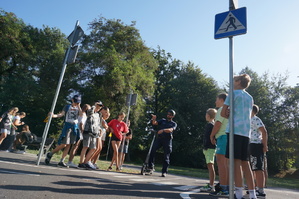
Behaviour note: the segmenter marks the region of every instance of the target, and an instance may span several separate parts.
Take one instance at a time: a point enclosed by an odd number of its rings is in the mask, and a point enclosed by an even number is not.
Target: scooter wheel
[[[146,168],[144,164],[141,169],[141,175],[145,175],[145,174],[146,170],[145,172]]]

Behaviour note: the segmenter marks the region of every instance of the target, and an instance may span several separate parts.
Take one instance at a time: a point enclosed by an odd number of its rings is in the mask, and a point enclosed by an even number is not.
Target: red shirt
[[[112,128],[114,132],[114,134],[118,139],[122,140],[122,133],[126,133],[128,132],[128,128],[125,122],[117,120],[118,119],[115,119],[111,120],[108,124],[108,126]]]

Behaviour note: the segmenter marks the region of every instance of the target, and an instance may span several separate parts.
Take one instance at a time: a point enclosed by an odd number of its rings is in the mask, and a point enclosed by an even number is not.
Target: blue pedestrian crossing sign
[[[233,36],[242,34],[246,34],[247,30],[246,9],[246,7],[242,7],[244,8],[241,8],[222,13],[215,15],[215,24],[214,37],[215,39],[219,39]]]

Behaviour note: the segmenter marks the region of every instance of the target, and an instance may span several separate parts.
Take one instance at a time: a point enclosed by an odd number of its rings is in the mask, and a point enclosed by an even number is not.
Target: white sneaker
[[[200,188],[200,191],[203,192],[215,192],[215,190],[214,186],[210,186],[209,183],[207,185]]]
[[[72,162],[68,162],[66,165],[69,167],[74,168],[78,168],[78,165],[77,165]]]

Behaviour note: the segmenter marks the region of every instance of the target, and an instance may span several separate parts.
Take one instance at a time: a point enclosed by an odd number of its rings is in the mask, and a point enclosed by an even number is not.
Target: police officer
[[[152,172],[154,165],[154,160],[155,154],[158,149],[163,146],[164,154],[164,159],[161,178],[162,177],[166,177],[170,161],[170,154],[172,151],[172,143],[173,133],[177,126],[176,122],[175,122],[171,119],[173,119],[175,115],[175,111],[171,109],[167,113],[167,117],[157,121],[156,119],[156,115],[152,115],[152,125],[158,125],[157,138],[154,142],[150,155],[149,162],[149,168],[151,168],[151,172]]]

